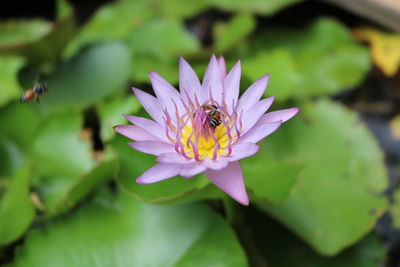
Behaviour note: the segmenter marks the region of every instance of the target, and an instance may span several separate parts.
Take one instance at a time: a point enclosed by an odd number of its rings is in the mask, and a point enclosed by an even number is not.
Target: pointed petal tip
[[[148,184],[144,182],[139,178],[137,180],[136,178],[136,183],[139,184]]]
[[[235,199],[236,201],[244,206],[249,206],[250,202],[248,197],[247,195],[242,199]]]
[[[117,131],[115,132],[120,133],[120,129],[117,128],[120,128],[125,125],[116,125],[112,127],[114,131]]]

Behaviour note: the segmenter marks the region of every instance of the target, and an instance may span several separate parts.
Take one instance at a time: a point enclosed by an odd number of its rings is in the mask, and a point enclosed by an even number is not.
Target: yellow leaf
[[[399,139],[400,141],[400,115],[398,115],[392,119],[391,120],[389,124],[389,125],[391,132],[392,136],[396,139]]]
[[[394,76],[397,72],[399,68],[400,62],[400,34],[390,34],[382,32],[372,28],[364,27],[362,28],[356,29],[352,32],[355,38],[361,41],[368,41],[371,45],[371,52],[372,58],[374,62],[383,72],[387,76]]]

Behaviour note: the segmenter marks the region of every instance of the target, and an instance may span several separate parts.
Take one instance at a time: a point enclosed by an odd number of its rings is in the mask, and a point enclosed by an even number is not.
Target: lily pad
[[[215,44],[214,44],[216,51],[220,52],[224,52],[237,45],[251,33],[254,29],[256,25],[255,19],[252,15],[244,13],[246,14],[239,14],[233,17],[229,22],[225,23],[218,23],[214,29],[214,36]]]
[[[16,260],[11,266],[71,266],[159,266],[230,266],[234,267],[247,266],[245,255],[231,229],[226,225],[222,219],[205,206],[200,204],[194,204],[175,206],[157,206],[141,203],[128,197],[123,193],[116,200],[106,199],[86,205],[69,216],[61,220],[57,220],[46,229],[33,231],[28,235],[24,246],[17,253]],[[153,256],[156,250],[158,255]]]
[[[301,0],[271,0],[267,1],[259,0],[249,0],[245,1],[237,0],[220,0],[211,2],[217,7],[221,9],[226,11],[243,12],[251,12],[257,14],[267,15],[271,15],[286,7],[291,5],[303,1]]]
[[[14,175],[17,170],[21,168],[25,162],[26,156],[20,148],[14,141],[0,133],[0,159],[1,157],[0,166],[0,177],[9,177]]]
[[[21,96],[22,93],[21,88],[18,82],[17,77],[18,72],[25,63],[25,61],[22,57],[14,56],[0,56],[0,81],[1,79],[0,88],[0,106],[1,106],[8,102]]]
[[[49,92],[44,96],[41,105],[44,109],[61,109],[67,107],[83,108],[93,104],[99,100],[114,93],[118,90],[121,90],[129,78],[130,62],[130,53],[126,46],[121,42],[103,43],[89,48],[65,63],[60,64],[48,79]]]
[[[31,63],[41,63],[46,61],[55,62],[59,57],[68,40],[72,37],[75,31],[75,20],[73,10],[65,0],[57,0],[57,12],[59,16],[55,22],[49,22],[41,19],[25,20],[11,20],[6,22],[0,23],[0,54],[17,54],[29,58]]]
[[[339,254],[333,257],[322,256],[314,251],[287,229],[267,216],[263,215],[257,210],[251,209],[245,211],[245,229],[241,229],[247,234],[247,245],[252,244],[252,251],[253,255],[250,255],[250,262],[255,266],[263,266],[263,262],[268,262],[268,266],[275,267],[300,267],[304,266],[323,267],[372,267],[381,266],[385,259],[387,251],[382,241],[376,234],[372,233],[365,237],[356,244],[346,249]]]
[[[200,49],[200,45],[196,39],[184,27],[181,22],[167,19],[154,20],[145,24],[141,27],[133,31],[128,39],[129,45],[133,52],[132,78],[137,82],[148,82],[148,72],[152,70],[159,72],[163,77],[173,84],[178,80],[177,64],[179,56],[196,52]],[[152,69],[157,65],[159,69]]]
[[[123,97],[113,98],[112,100],[102,103],[97,106],[100,122],[100,136],[104,142],[111,140],[114,136],[115,132],[113,128],[116,125],[122,124],[126,121],[121,114],[131,114],[135,113],[140,110],[140,105],[137,99],[131,96],[127,97]]]
[[[361,82],[370,67],[370,58],[367,49],[354,41],[344,25],[332,19],[323,18],[316,20],[306,31],[292,30],[270,30],[256,36],[250,43],[248,51],[250,52],[249,59],[244,61],[243,72],[246,77],[253,80],[266,73],[271,73],[271,83],[268,90],[268,94],[276,95],[280,101],[293,97],[301,99],[328,94],[334,94],[353,87]]]
[[[128,146],[129,139],[117,135],[111,142],[112,147],[119,153],[120,159],[120,169],[117,178],[118,183],[132,196],[140,200],[151,203],[181,203],[203,199],[216,198],[222,195],[221,191],[214,186],[210,184],[209,180],[203,175],[199,175],[189,179],[183,178],[179,176],[152,184],[144,185],[135,183],[136,178],[156,163],[154,156],[137,151]]]
[[[29,150],[33,140],[40,125],[41,118],[38,113],[30,103],[26,103],[22,104],[18,102],[19,103],[11,103],[1,108],[0,109],[0,132],[8,138],[16,143],[22,150],[27,151]],[[23,130],[21,130],[22,124],[23,126]]]
[[[0,202],[0,245],[4,245],[14,241],[21,237],[28,228],[34,219],[35,211],[29,197],[30,174],[31,166],[28,164],[19,170],[12,179],[10,184]]]
[[[63,212],[72,207],[94,190],[97,186],[105,181],[113,178],[114,174],[117,169],[116,156],[114,152],[108,149],[101,153],[102,159],[96,160],[92,150],[90,140],[85,135],[81,128],[83,122],[79,113],[73,112],[54,114],[48,118],[42,127],[33,145],[33,154],[36,161],[36,173],[37,177],[35,183],[38,189],[38,193],[44,205],[47,215],[52,216]]]
[[[95,11],[95,12],[85,25],[80,30],[68,45],[63,55],[69,58],[74,55],[82,48],[86,46],[101,42],[110,41],[116,41],[125,39],[130,34],[132,30],[140,26],[153,16],[152,11],[144,1],[119,1],[104,5]]]
[[[271,214],[300,236],[316,250],[325,255],[333,255],[362,238],[374,225],[377,219],[383,214],[387,207],[387,200],[383,193],[387,185],[387,175],[383,160],[383,155],[373,137],[352,112],[339,105],[326,100],[322,100],[315,102],[306,102],[301,105],[303,109],[296,119],[287,124],[287,130],[281,133],[287,142],[283,144],[288,157],[297,158],[298,162],[304,164],[287,199],[279,206],[259,202],[261,208]],[[273,138],[278,135],[271,136],[270,142],[274,142]]]

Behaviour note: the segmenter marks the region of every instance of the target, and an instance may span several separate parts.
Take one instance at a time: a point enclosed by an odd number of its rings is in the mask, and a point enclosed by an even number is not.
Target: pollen
[[[198,154],[198,159],[201,160],[205,159],[207,157],[211,159],[214,157],[214,153],[220,156],[227,156],[228,154],[229,138],[227,134],[227,129],[224,125],[220,125],[215,128],[213,133],[215,138],[207,135],[201,134],[197,137],[197,135],[193,133],[194,128],[187,126],[183,129],[182,134],[181,142],[183,145],[184,153],[190,158],[194,158],[196,153]]]
[[[240,136],[241,126],[240,116],[235,112],[228,114],[225,103],[219,104],[212,100],[211,103],[205,103],[201,105],[196,101],[188,101],[190,105],[185,105],[186,113],[180,115],[175,104],[175,117],[173,118],[166,109],[164,112],[164,118],[166,126],[166,134],[168,138],[175,146],[175,150],[186,158],[201,161],[207,158],[215,160],[219,157],[229,156],[232,152],[232,145],[239,141]]]

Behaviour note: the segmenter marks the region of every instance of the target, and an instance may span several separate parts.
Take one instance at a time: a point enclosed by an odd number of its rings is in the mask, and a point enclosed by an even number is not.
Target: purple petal
[[[215,56],[213,55],[208,66],[203,80],[202,89],[200,97],[200,101],[203,102],[208,99],[209,99],[210,95],[210,89],[212,94],[213,99],[217,101],[219,103],[221,103],[223,91],[222,79],[221,78],[220,68],[217,60]]]
[[[240,138],[240,142],[258,143],[256,142],[258,142],[269,135],[275,131],[281,126],[282,122],[280,121],[268,123],[260,123],[261,118],[258,123],[257,121],[255,126],[249,130]]]
[[[181,57],[180,59],[179,72],[179,85],[181,93],[182,98],[186,100],[186,95],[182,92],[186,91],[187,94],[192,98],[194,97],[194,93],[198,94],[199,93],[201,89],[201,85],[199,80],[196,74],[190,65]]]
[[[225,103],[227,104],[228,110],[229,112],[233,112],[233,105],[237,103],[238,98],[240,89],[241,69],[241,63],[239,60],[230,71],[225,80],[224,81],[224,91]]]
[[[226,64],[224,59],[221,55],[218,59],[218,63],[220,71],[222,81],[223,80],[224,80],[226,76]]]
[[[212,170],[206,170],[205,174],[210,180],[212,182],[218,187],[234,199],[243,205],[249,205],[249,200],[246,191],[245,185],[244,184],[242,171],[238,161],[232,162],[225,168],[218,171]]]
[[[262,116],[257,124],[262,124],[281,121],[283,122],[281,123],[285,122],[293,117],[298,113],[300,109],[296,107],[294,108],[292,108],[281,110],[270,112]]]
[[[241,110],[245,111],[252,107],[254,105],[259,101],[265,90],[269,80],[269,74],[266,74],[260,78],[249,87],[243,94],[238,101],[237,110],[240,115]]]
[[[275,98],[276,97],[272,96],[262,100],[254,105],[245,112],[243,113],[242,122],[243,124],[242,133],[244,133],[256,124],[261,117],[268,109],[272,104]]]
[[[136,88],[132,88],[133,91],[136,97],[147,112],[154,120],[161,124],[163,124],[164,120],[163,119],[163,112],[162,107],[157,99],[151,95],[147,93]]]
[[[228,157],[226,157],[230,162],[233,161],[237,161],[244,158],[252,156],[257,153],[258,149],[259,151],[259,146],[253,143],[238,143],[232,146],[232,155]]]
[[[184,107],[183,107],[179,92],[171,85],[157,73],[152,71],[149,75],[154,91],[159,101],[163,107],[167,109],[172,116],[172,118],[175,118],[175,110],[174,101],[177,106],[180,115],[184,113]]]
[[[124,117],[132,123],[152,134],[154,136],[160,140],[170,143],[170,142],[166,135],[165,130],[161,125],[151,120],[144,118],[131,115],[124,115]]]
[[[160,140],[149,133],[145,130],[135,125],[119,125],[114,128],[116,132],[129,138],[136,141],[143,141],[150,140],[156,141]]]
[[[188,159],[186,158],[182,155],[178,153],[174,150],[173,152],[164,153],[160,153],[156,160],[159,162],[163,163],[167,163],[174,164],[172,163],[181,164],[187,164],[195,162],[195,160],[193,159]]]
[[[155,165],[149,169],[140,176],[137,178],[136,182],[139,184],[149,184],[161,181],[175,176],[179,174],[180,169],[180,165],[176,164],[168,164],[160,163],[156,165]]]
[[[189,178],[199,174],[206,170],[206,168],[204,165],[197,163],[192,163],[194,164],[190,164],[181,166],[180,175],[185,178]]]
[[[163,153],[175,152],[174,151],[174,147],[172,144],[168,144],[164,142],[160,141],[141,141],[137,142],[133,142],[129,143],[130,146],[135,149],[141,152],[158,156],[159,155]]]
[[[220,157],[216,160],[213,160],[209,158],[205,158],[201,163],[209,169],[216,170],[220,170],[224,168],[228,165],[228,160],[225,158],[227,157]]]

